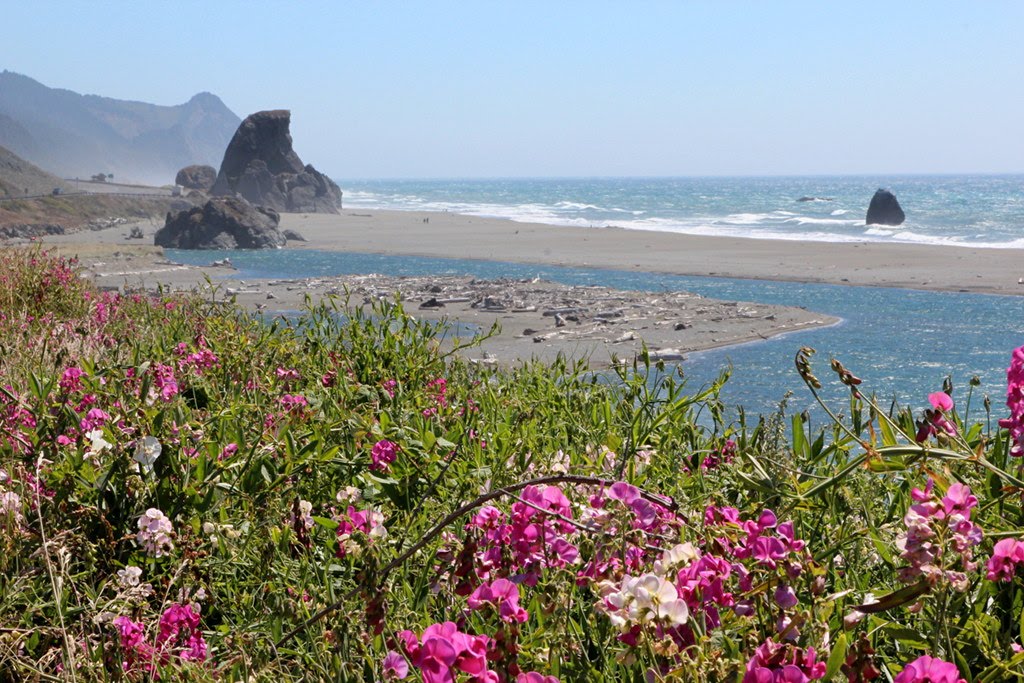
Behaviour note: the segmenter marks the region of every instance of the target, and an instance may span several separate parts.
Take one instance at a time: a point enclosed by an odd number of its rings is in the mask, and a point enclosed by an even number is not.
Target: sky
[[[336,178],[416,178],[987,173],[1024,172],[1024,3],[1017,0],[858,2],[796,1],[618,2],[526,1],[287,2],[218,0],[163,2],[41,2],[4,2],[0,67],[76,92],[169,105],[183,103],[198,91],[214,92],[240,117],[263,109],[290,108],[295,149],[304,160]]]

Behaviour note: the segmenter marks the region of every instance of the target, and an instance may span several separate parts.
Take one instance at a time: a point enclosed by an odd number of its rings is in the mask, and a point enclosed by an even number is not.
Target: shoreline
[[[589,228],[521,222],[503,218],[486,218],[446,212],[346,209],[339,215],[309,214],[282,214],[281,228],[297,230],[309,240],[305,243],[289,244],[286,248],[335,250],[360,253],[469,259],[608,269],[678,275],[913,289],[1024,296],[1024,249],[871,242],[822,242],[715,236],[701,236],[615,227]]]
[[[200,290],[208,277],[220,290],[210,296],[230,297],[251,310],[277,312],[300,310],[305,299],[350,291],[357,306],[400,292],[408,314],[430,320],[446,319],[487,330],[497,321],[503,331],[463,354],[476,362],[507,365],[532,358],[550,361],[560,354],[607,367],[613,356],[627,362],[646,346],[669,360],[680,360],[688,353],[765,340],[778,335],[842,322],[834,317],[794,307],[719,301],[688,294],[695,300],[666,303],[667,293],[628,292],[526,280],[475,281],[451,276],[400,277],[383,275],[362,275],[281,280],[240,280],[233,269],[212,265],[223,253],[209,251],[210,265],[192,267],[170,262],[151,241],[157,225],[140,223],[146,239],[130,240],[127,225],[42,239],[67,255],[78,255],[87,274],[102,288]],[[307,241],[290,241],[284,249],[467,259],[685,275],[997,294],[1023,295],[1024,250],[871,243],[846,244],[697,236],[616,228],[585,228],[547,225],[440,212],[344,210],[340,215],[282,214],[280,228],[298,231]],[[625,313],[614,319],[594,315],[611,296]],[[580,309],[578,319],[560,320],[543,310]],[[432,298],[445,300],[444,306],[424,305]],[[501,305],[483,304],[500,293]]]

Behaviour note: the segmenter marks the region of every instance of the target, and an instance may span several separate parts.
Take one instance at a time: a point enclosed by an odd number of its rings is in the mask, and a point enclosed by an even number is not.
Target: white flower
[[[119,584],[122,588],[131,588],[139,585],[142,573],[142,569],[136,566],[129,565],[117,572]]]
[[[357,487],[351,486],[347,486],[337,492],[336,499],[338,503],[344,503],[348,502],[355,503],[362,499],[361,492]]]
[[[162,451],[162,447],[159,441],[155,437],[147,436],[138,441],[133,458],[145,473],[152,473],[154,463],[160,455]]]
[[[111,449],[113,444],[105,440],[102,429],[95,429],[86,433],[85,437],[90,443],[85,455],[86,459],[96,460],[101,452]]]
[[[4,491],[0,493],[0,523],[7,519],[11,519],[14,523],[19,523],[23,520],[22,511],[22,504],[20,496],[16,493],[12,491]]]

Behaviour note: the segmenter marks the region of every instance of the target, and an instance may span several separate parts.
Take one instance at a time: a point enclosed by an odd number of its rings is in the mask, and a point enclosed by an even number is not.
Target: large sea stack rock
[[[209,192],[213,186],[217,178],[217,170],[208,165],[191,165],[185,167],[178,171],[175,180],[176,184],[190,190],[198,190],[202,192]]]
[[[155,235],[155,245],[167,248],[192,249],[251,249],[276,248],[284,245],[286,240],[278,228],[280,217],[276,211],[263,207],[258,207],[239,197],[220,197],[211,199],[203,206],[176,213],[168,213],[165,224]]]
[[[905,214],[896,197],[890,190],[878,189],[872,198],[866,216],[866,224],[890,225],[895,226],[901,225],[905,220]]]
[[[249,116],[242,122],[228,146],[212,191],[213,195],[226,196],[237,194],[254,204],[268,207],[280,212],[307,212],[338,213],[341,202],[341,190],[335,183],[309,165],[304,165],[293,149],[289,130],[290,112],[286,110],[260,111]]]

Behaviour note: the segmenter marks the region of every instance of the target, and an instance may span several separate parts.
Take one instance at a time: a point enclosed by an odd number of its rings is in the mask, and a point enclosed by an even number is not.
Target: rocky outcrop
[[[217,178],[218,172],[212,166],[206,165],[191,165],[185,167],[178,171],[175,179],[175,183],[189,190],[197,190],[203,192],[209,192],[212,188]]]
[[[881,188],[876,191],[870,202],[866,217],[866,224],[872,224],[898,226],[905,222],[905,214],[894,194],[890,191]]]
[[[282,247],[286,240],[278,228],[280,217],[276,211],[263,207],[258,207],[239,197],[222,197],[209,200],[205,205],[176,213],[168,213],[165,224],[155,235],[155,245],[167,248],[192,249],[257,249]]]
[[[260,111],[249,116],[242,122],[228,146],[212,192],[215,196],[228,196],[236,194],[254,204],[268,207],[281,212],[307,212],[338,213],[341,202],[341,191],[337,185],[310,165],[304,165],[293,149],[289,130],[290,112],[286,110]]]

